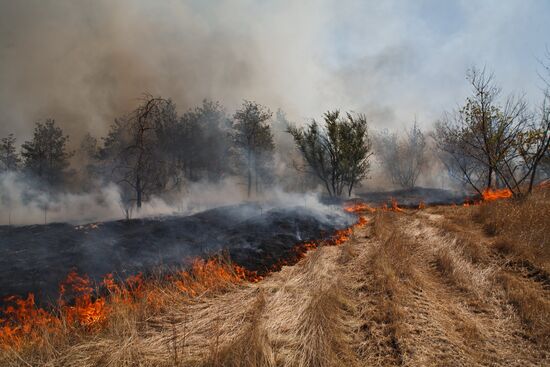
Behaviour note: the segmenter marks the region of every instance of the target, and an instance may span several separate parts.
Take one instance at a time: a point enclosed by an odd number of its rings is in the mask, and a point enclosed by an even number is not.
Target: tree
[[[406,132],[405,138],[399,139],[396,133],[391,133],[386,130],[378,134],[375,139],[376,153],[382,165],[385,169],[393,183],[405,188],[413,188],[425,164],[425,159],[426,141],[424,135],[415,121],[411,129]]]
[[[13,171],[17,170],[20,164],[20,158],[17,152],[15,144],[17,140],[13,134],[9,134],[8,136],[3,138],[0,142],[0,172],[9,171]]]
[[[107,136],[104,140],[104,145],[100,153],[102,159],[110,169],[112,178],[120,185],[124,191],[121,196],[134,203],[138,209],[142,207],[142,203],[151,195],[162,192],[168,181],[167,177],[166,164],[161,153],[161,148],[159,144],[159,127],[167,124],[167,120],[172,120],[176,118],[173,103],[169,100],[147,95],[136,109],[126,117],[115,120]],[[133,191],[133,196],[126,192],[128,190]],[[127,207],[129,203],[122,203]]]
[[[508,186],[506,176],[502,168],[506,157],[512,155],[515,148],[515,144],[526,127],[529,120],[526,103],[523,99],[511,96],[506,99],[504,105],[500,105],[497,100],[501,90],[495,85],[493,75],[483,70],[474,69],[469,72],[467,77],[472,87],[472,96],[467,98],[464,106],[457,111],[445,114],[442,120],[437,123],[434,136],[438,147],[443,153],[442,158],[451,174],[468,184],[480,194],[486,189],[491,188],[502,181]]]
[[[314,119],[305,129],[290,127],[289,132],[294,138],[296,145],[312,172],[321,180],[330,196],[341,196],[345,187],[350,197],[354,187],[367,176],[370,169],[371,143],[369,138],[366,117],[361,114],[354,116],[348,112],[345,117],[341,117],[339,110],[325,112],[323,129]]]
[[[255,102],[245,100],[242,106],[234,115],[234,140],[237,147],[240,151],[245,168],[247,180],[247,194],[250,198],[253,183],[258,194],[261,180],[267,181],[271,171],[270,166],[272,162],[274,147],[273,136],[267,121],[271,118],[272,114],[267,108]]]
[[[231,126],[230,121],[221,105],[217,102],[204,100],[201,106],[187,112],[178,119],[164,126],[161,133],[161,139],[165,154],[172,168],[171,172],[178,185],[185,179],[192,181],[196,181],[206,178],[212,181],[218,181],[231,170],[230,158],[230,151],[231,141],[229,131]]]
[[[37,122],[34,131],[33,140],[23,143],[21,154],[23,158],[25,168],[32,174],[42,180],[50,186],[62,183],[68,174],[69,160],[73,153],[68,151],[66,146],[70,137],[63,135],[62,129],[56,125],[54,119],[48,119],[43,123]]]
[[[539,171],[539,166],[544,164],[546,159],[548,159],[550,143],[550,93],[546,91],[539,111],[536,117],[533,118],[527,128],[519,133],[514,141],[513,148],[504,156],[502,164],[497,167],[497,169],[507,187],[517,195],[527,194],[531,193]],[[527,185],[526,191],[522,186],[525,181]]]

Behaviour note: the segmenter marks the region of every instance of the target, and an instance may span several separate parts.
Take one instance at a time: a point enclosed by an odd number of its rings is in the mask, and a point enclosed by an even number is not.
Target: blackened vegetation
[[[280,260],[295,256],[293,249],[297,243],[308,240],[319,239],[351,224],[354,218],[345,214],[337,208],[329,213],[319,213],[304,207],[266,209],[256,204],[222,207],[185,217],[175,217],[139,219],[75,226],[65,223],[14,227],[0,225],[0,296],[33,292],[41,303],[53,302],[57,296],[58,286],[71,270],[88,275],[93,281],[100,281],[105,274],[112,273],[121,278],[141,272],[166,271],[183,266],[193,257],[207,257],[220,252],[228,253],[232,261],[250,270],[264,273]]]
[[[467,195],[461,192],[457,192],[448,190],[431,188],[414,187],[416,188],[401,189],[399,190],[362,193],[357,195],[362,201],[375,206],[383,204],[391,206],[394,199],[400,207],[418,208],[420,204],[431,205],[450,205],[455,204],[460,205],[465,202],[480,200],[479,195]]]

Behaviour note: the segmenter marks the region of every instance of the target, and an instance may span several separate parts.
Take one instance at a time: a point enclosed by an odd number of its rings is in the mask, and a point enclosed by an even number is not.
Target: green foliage
[[[22,146],[21,154],[23,158],[25,168],[31,173],[48,184],[51,185],[62,183],[65,179],[68,172],[69,160],[73,153],[67,151],[66,147],[69,137],[64,135],[62,129],[55,124],[55,120],[49,119],[42,123],[38,122],[35,127],[32,141],[26,141]]]
[[[325,112],[324,117],[324,127],[320,128],[315,120],[304,129],[290,127],[289,132],[293,137],[298,148],[312,172],[320,179],[331,196],[341,196],[345,187],[350,196],[355,185],[367,177],[370,167],[371,146],[366,118],[363,114],[355,116],[349,113],[341,117],[339,110]]]

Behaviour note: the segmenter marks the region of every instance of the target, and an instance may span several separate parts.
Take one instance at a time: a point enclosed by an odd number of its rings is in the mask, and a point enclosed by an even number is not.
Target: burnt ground
[[[0,226],[0,298],[15,294],[23,296],[33,291],[39,303],[49,303],[57,297],[58,285],[72,269],[81,274],[87,274],[93,281],[99,281],[108,272],[122,279],[139,272],[145,273],[184,266],[189,259],[195,257],[206,257],[221,251],[228,252],[232,261],[251,270],[263,272],[280,259],[287,257],[297,242],[321,238],[330,234],[335,230],[350,225],[355,218],[343,213],[339,206],[327,207],[321,211],[301,207],[265,209],[254,203],[212,209],[194,215],[139,219],[104,222],[77,226],[65,223],[23,226]]]
[[[395,199],[400,207],[404,207],[417,208],[422,201],[427,205],[438,205],[461,204],[466,200],[475,200],[479,198],[474,194],[468,195],[462,192],[433,188],[414,187],[414,188],[389,191],[369,192],[357,194],[357,197],[366,202],[375,205],[386,204],[391,206],[391,200]]]

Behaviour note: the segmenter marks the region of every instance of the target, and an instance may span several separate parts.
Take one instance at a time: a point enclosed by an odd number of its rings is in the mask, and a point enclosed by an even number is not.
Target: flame
[[[426,205],[424,201],[422,200],[419,202],[418,209],[425,209],[426,207]]]
[[[371,212],[372,213],[376,211],[377,210],[364,203],[361,202],[357,203],[345,204],[344,209],[347,212],[353,213],[357,213],[365,211]]]
[[[104,298],[93,299],[93,292],[94,291],[88,276],[80,276],[73,269],[69,274],[65,280],[61,283],[59,292],[60,297],[58,302],[67,321],[71,325],[77,324],[89,328],[93,328],[105,322],[109,311]],[[69,299],[74,299],[73,303],[68,302]]]
[[[512,197],[513,194],[512,194],[511,190],[507,189],[497,189],[495,190],[488,188],[483,191],[482,196],[482,197],[484,201],[491,201],[499,199],[508,198]]]
[[[398,205],[397,200],[393,198],[391,198],[391,202],[392,206],[391,205],[391,210],[398,212],[403,212],[403,209],[399,208]]]
[[[238,283],[248,278],[245,269],[237,265],[225,264],[215,257],[208,260],[198,259],[193,260],[190,270],[186,271],[182,271],[176,274],[175,284],[181,291],[186,293],[192,297],[196,296],[210,290],[214,290],[222,288],[233,283]]]
[[[2,318],[0,318],[0,348],[8,346],[12,346],[18,348],[22,346],[25,341],[41,341],[44,330],[52,332],[59,329],[61,323],[59,319],[41,308],[36,307],[34,293],[29,293],[26,299],[15,296],[8,297],[5,301],[9,304],[2,309]]]
[[[0,349],[11,348],[19,349],[26,346],[32,346],[44,343],[46,334],[54,335],[61,334],[64,330],[77,328],[89,332],[99,331],[107,324],[111,315],[120,305],[136,308],[145,301],[147,306],[158,311],[164,306],[161,291],[158,287],[149,287],[142,274],[134,275],[121,282],[115,280],[113,274],[107,274],[96,288],[87,275],[80,275],[75,271],[71,271],[59,287],[58,311],[48,311],[36,305],[34,296],[31,292],[26,299],[15,296],[5,299],[7,306],[0,309]],[[165,280],[190,297],[195,297],[209,291],[220,290],[243,281],[256,282],[262,280],[264,276],[227,261],[223,261],[219,256],[205,260],[197,258],[192,260],[189,269],[166,276]],[[294,264],[304,257],[308,251],[315,249],[320,245],[321,241],[310,241],[297,244],[289,255],[276,263],[267,273],[280,270],[282,266]],[[351,227],[337,231],[324,243],[328,245],[339,245],[349,240],[355,228],[364,226],[369,222],[365,216],[359,216],[357,223]],[[351,212],[376,210],[363,204],[360,210],[348,210]]]

